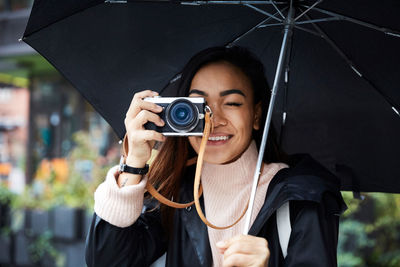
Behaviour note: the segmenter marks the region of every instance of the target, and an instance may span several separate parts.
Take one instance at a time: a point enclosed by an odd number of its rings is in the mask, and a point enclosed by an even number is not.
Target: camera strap
[[[245,215],[248,208],[249,200],[247,203],[242,213],[237,220],[233,223],[227,226],[216,226],[207,220],[201,208],[199,199],[202,194],[202,187],[200,181],[204,155],[206,146],[209,136],[213,129],[212,120],[211,121],[212,114],[211,110],[208,108],[205,113],[205,123],[203,135],[197,159],[197,163],[196,168],[194,184],[194,201],[187,203],[178,203],[170,200],[161,195],[154,187],[151,183],[146,183],[146,190],[156,199],[161,203],[174,208],[179,208],[179,209],[188,207],[194,204],[197,212],[202,221],[208,226],[215,229],[227,229],[233,226],[239,222],[243,217]],[[129,147],[127,141],[127,136],[125,135],[123,142],[123,154],[126,158]],[[187,165],[192,165],[192,158],[187,163]]]
[[[169,200],[158,192],[151,183],[147,183],[146,186],[146,190],[156,199],[161,203],[167,205],[167,206],[180,209],[188,207],[193,205],[194,201],[187,203],[180,203]],[[128,154],[129,147],[126,133],[123,140],[123,149],[122,147],[123,153],[123,157],[126,158]],[[201,196],[202,192],[202,188],[200,185],[199,191],[196,193]],[[187,165],[192,165],[193,163],[193,159],[190,159],[187,163]]]
[[[233,226],[239,222],[246,213],[248,207],[249,201],[248,201],[244,210],[236,221],[230,225],[226,226],[216,226],[207,220],[201,208],[199,197],[200,199],[199,189],[201,188],[200,181],[202,167],[203,163],[203,159],[206,146],[211,131],[212,131],[213,127],[211,119],[212,115],[210,111],[206,111],[205,118],[205,127],[199,151],[198,156],[195,175],[194,186],[194,200],[196,209],[199,216],[204,223],[208,226],[215,229],[227,229]]]

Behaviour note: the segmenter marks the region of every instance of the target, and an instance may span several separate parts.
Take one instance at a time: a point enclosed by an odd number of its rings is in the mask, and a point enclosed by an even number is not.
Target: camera
[[[143,100],[154,103],[162,107],[163,111],[157,114],[165,121],[164,127],[159,127],[150,121],[144,125],[145,129],[154,130],[161,133],[166,136],[201,136],[203,133],[205,121],[205,108],[206,106],[205,99],[201,97],[149,97]]]

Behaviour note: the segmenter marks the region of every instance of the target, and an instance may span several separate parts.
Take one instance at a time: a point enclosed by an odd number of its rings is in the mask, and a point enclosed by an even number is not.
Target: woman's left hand
[[[263,238],[249,235],[239,235],[225,241],[221,241],[216,244],[221,254],[225,255],[224,256],[223,267],[236,266],[267,267],[270,253],[267,240]]]

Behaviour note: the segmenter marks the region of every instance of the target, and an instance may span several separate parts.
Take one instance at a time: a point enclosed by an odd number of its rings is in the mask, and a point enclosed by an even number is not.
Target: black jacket
[[[336,256],[339,216],[346,208],[339,190],[340,186],[338,179],[307,155],[299,155],[291,158],[290,168],[282,169],[275,175],[269,186],[264,204],[250,229],[249,234],[266,238],[269,244],[270,254],[269,267],[285,266],[337,266]],[[212,258],[207,229],[197,214],[195,208],[189,208],[183,209],[177,209],[174,214],[172,234],[166,235],[161,224],[159,209],[144,212],[133,225],[126,228],[121,228],[111,225],[94,214],[93,219],[86,242],[86,261],[88,266],[148,266],[167,250],[167,266],[212,266]],[[286,260],[282,257],[276,223],[275,211],[286,201],[290,201],[290,219],[292,228]],[[181,202],[190,202],[193,198],[193,178],[184,180],[180,196]],[[185,177],[193,177],[191,174]]]

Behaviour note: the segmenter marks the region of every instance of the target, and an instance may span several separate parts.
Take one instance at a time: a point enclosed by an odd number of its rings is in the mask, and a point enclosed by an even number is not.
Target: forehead
[[[238,89],[243,91],[246,96],[253,96],[253,91],[250,79],[247,76],[240,68],[228,62],[224,61],[220,61],[207,64],[199,69],[193,78],[191,84],[191,89],[198,89],[203,91],[209,94],[218,93],[221,91],[231,89]]]

